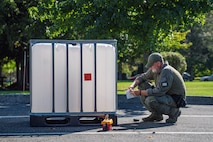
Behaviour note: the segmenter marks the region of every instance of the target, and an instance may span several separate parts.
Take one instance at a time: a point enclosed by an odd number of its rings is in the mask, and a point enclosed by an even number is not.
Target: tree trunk
[[[3,64],[1,62],[0,64],[0,76],[2,76],[2,68]]]
[[[122,63],[120,63],[122,62],[118,63],[118,80],[122,80]]]
[[[23,79],[22,74],[22,65],[21,61],[16,59],[16,75],[17,79],[15,88],[13,89],[16,89],[21,90],[22,88],[22,79],[23,81],[22,77]]]
[[[144,66],[147,64],[149,53],[145,52],[144,54],[143,52],[143,62],[144,60],[143,64],[144,64],[143,72],[146,72],[147,70],[148,69]]]

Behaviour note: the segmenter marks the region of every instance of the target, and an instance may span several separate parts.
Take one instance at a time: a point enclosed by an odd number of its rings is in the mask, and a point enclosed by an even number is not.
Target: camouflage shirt
[[[180,73],[170,65],[164,64],[160,72],[161,73],[153,73],[151,69],[150,69],[146,72],[142,74],[136,78],[140,83],[144,82],[148,80],[154,80],[155,82],[155,87],[147,89],[148,95],[157,95],[159,96],[167,94],[170,95],[182,95],[183,98],[185,98],[186,89],[184,81]]]

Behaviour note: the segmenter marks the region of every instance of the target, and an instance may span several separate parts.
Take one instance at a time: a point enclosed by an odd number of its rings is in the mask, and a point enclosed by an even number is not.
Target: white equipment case
[[[116,91],[117,89],[116,60],[117,40],[30,40],[30,82],[31,102],[30,125],[33,126],[64,126],[88,124],[94,124],[95,122],[100,123],[106,113],[113,119],[115,126],[117,123],[117,118],[116,114],[117,106],[117,95]]]

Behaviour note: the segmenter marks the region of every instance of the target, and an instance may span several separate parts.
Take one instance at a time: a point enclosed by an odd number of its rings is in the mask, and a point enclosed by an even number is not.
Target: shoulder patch
[[[168,83],[166,82],[162,82],[161,85],[163,87],[167,87],[168,85]]]

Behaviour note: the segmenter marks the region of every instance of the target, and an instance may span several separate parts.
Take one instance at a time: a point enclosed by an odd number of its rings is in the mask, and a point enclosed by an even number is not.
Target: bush
[[[169,61],[167,62],[181,73],[181,74],[186,70],[187,66],[185,58],[179,53],[177,52],[161,52],[161,54],[166,62],[167,61]]]

